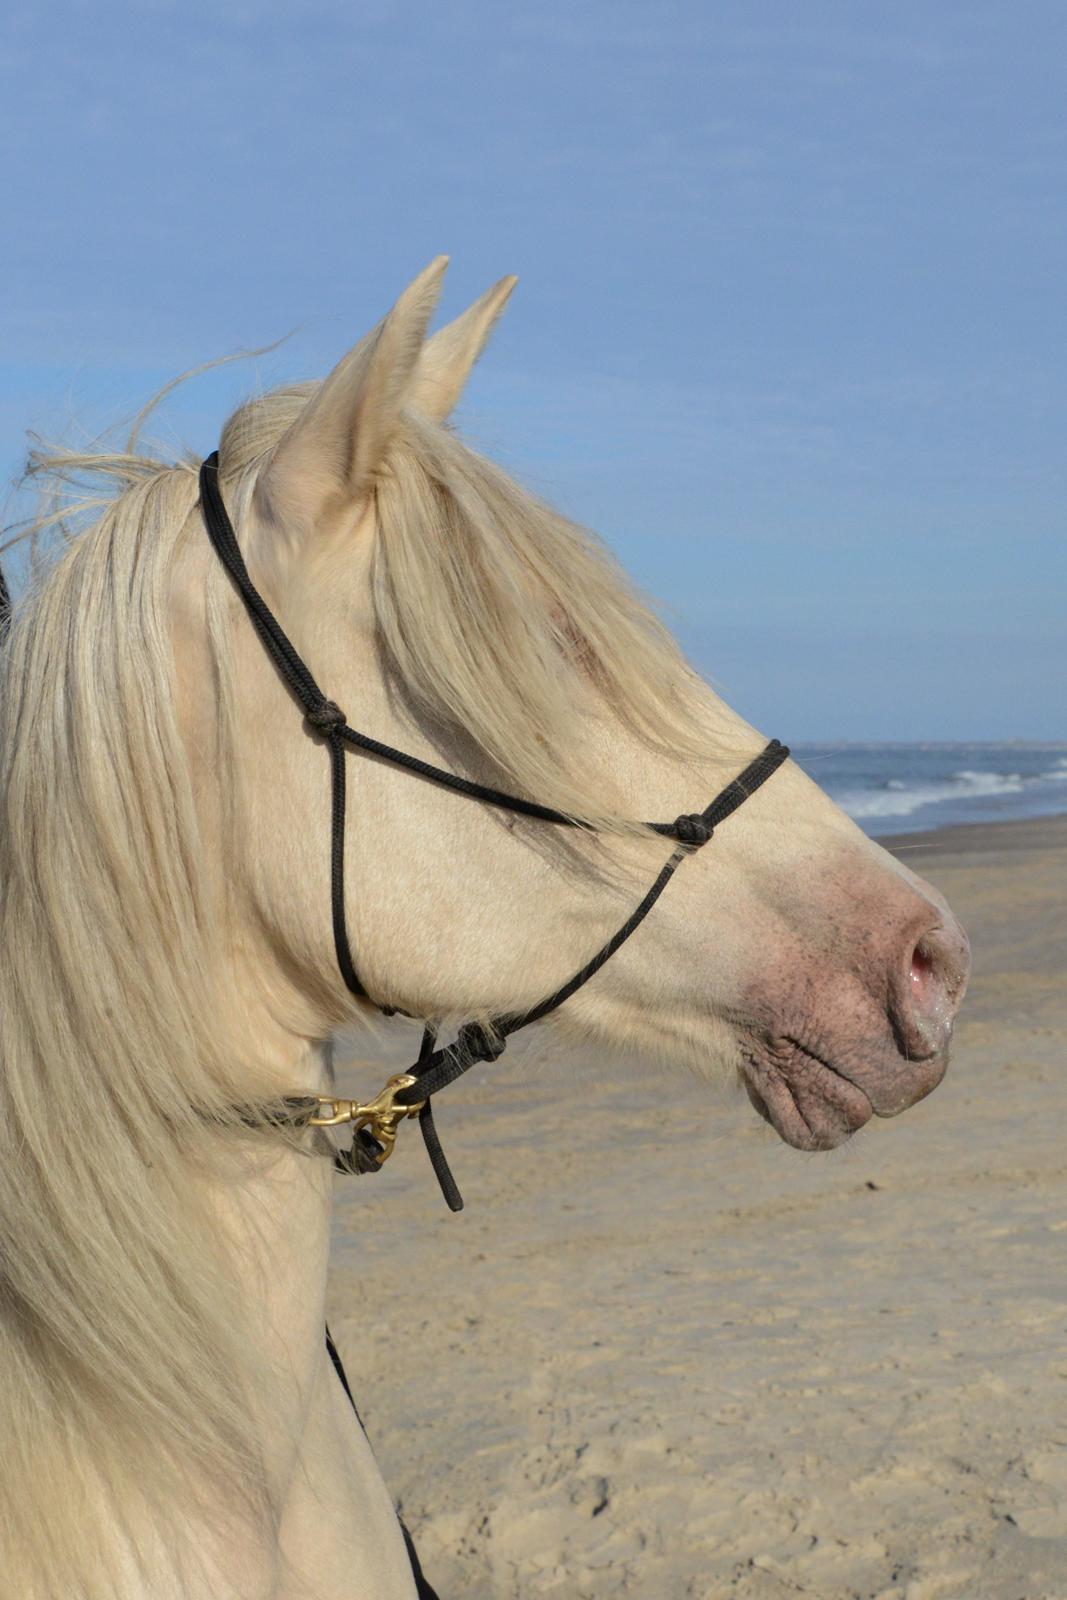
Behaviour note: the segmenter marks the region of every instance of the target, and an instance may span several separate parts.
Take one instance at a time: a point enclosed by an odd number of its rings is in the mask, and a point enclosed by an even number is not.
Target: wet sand
[[[945,892],[973,938],[974,974],[947,1080],[930,1099],[895,1121],[874,1123],[830,1156],[791,1152],[756,1118],[743,1094],[593,1059],[561,1061],[519,1046],[442,1099],[439,1121],[469,1209],[456,1218],[445,1211],[413,1128],[381,1177],[338,1184],[330,1316],[384,1471],[416,1534],[428,1573],[446,1600],[739,1598],[763,1600],[1067,1600],[1067,816],[906,836],[889,844]],[[375,1089],[381,1068],[366,1066],[344,1081]]]

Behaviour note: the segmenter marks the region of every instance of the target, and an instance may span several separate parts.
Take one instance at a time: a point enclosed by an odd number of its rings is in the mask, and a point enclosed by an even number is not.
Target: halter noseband
[[[675,841],[677,846],[634,911],[600,949],[556,991],[529,1009],[463,1024],[452,1044],[436,1049],[436,1029],[426,1026],[418,1060],[408,1072],[393,1077],[372,1101],[364,1103],[320,1095],[287,1097],[281,1120],[319,1127],[354,1124],[351,1148],[336,1155],[336,1167],[343,1172],[376,1172],[391,1153],[400,1121],[417,1114],[430,1160],[449,1208],[459,1211],[463,1203],[437,1136],[431,1108],[431,1097],[479,1062],[494,1060],[504,1051],[509,1036],[557,1009],[599,971],[648,915],[682,861],[709,841],[716,827],[742,805],[789,756],[788,747],[774,740],[700,812],[679,816],[674,822],[645,824],[650,830]],[[591,829],[590,825],[552,809],[468,780],[380,742],[352,728],[340,707],[325,695],[251,580],[220,493],[217,450],[203,462],[200,472],[200,504],[207,532],[278,672],[303,709],[306,727],[327,743],[331,766],[331,906],[334,944],[338,968],[350,993],[370,1000],[356,970],[347,932],[344,887],[344,854],[346,790],[345,746],[354,747],[446,788],[487,804],[560,826]],[[395,1014],[396,1007],[378,1006],[384,1014]]]

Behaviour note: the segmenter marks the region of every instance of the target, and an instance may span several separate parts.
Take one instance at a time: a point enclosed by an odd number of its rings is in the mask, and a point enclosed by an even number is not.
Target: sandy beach
[[[599,1060],[551,1059],[542,1047],[516,1047],[445,1096],[438,1119],[468,1206],[457,1218],[445,1210],[413,1127],[381,1178],[338,1183],[330,1318],[385,1474],[415,1532],[428,1574],[446,1600],[603,1600],[622,1595],[651,1600],[792,1600],[1067,1600],[1067,815],[1044,820],[958,828],[886,842],[945,892],[973,939],[974,973],[947,1079],[930,1099],[895,1121],[873,1123],[841,1151],[812,1157],[789,1150],[757,1118],[742,1093]],[[342,1081],[375,1089],[381,1066],[362,1065]]]

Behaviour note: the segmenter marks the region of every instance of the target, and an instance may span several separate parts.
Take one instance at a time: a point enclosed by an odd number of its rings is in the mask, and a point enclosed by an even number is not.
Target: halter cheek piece
[[[392,1151],[400,1121],[417,1114],[431,1162],[449,1208],[459,1211],[463,1203],[437,1136],[431,1108],[432,1097],[479,1062],[495,1060],[504,1051],[509,1035],[555,1011],[605,965],[648,915],[682,861],[710,840],[716,827],[742,805],[788,757],[788,748],[774,740],[699,813],[679,816],[674,822],[646,824],[649,829],[676,842],[677,846],[632,914],[595,954],[556,991],[524,1012],[507,1013],[462,1025],[453,1044],[438,1049],[435,1028],[426,1026],[418,1060],[408,1072],[393,1077],[372,1101],[363,1103],[318,1095],[287,1097],[281,1119],[313,1127],[353,1124],[352,1146],[335,1157],[339,1171],[377,1172]],[[331,912],[336,960],[345,985],[354,996],[370,999],[358,976],[347,933],[344,884],[346,746],[353,747],[448,789],[490,805],[557,825],[589,829],[589,825],[552,809],[473,782],[382,743],[350,727],[344,711],[323,692],[251,580],[220,492],[217,451],[203,462],[200,473],[201,508],[208,536],[233,582],[269,656],[303,710],[306,727],[327,744],[331,768]],[[395,1014],[395,1007],[379,1006],[385,1014]]]

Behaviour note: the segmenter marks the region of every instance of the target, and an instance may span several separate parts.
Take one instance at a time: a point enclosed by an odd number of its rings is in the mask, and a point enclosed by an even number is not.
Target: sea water
[[[909,744],[801,744],[791,752],[803,769],[869,834],[882,835],[935,829],[955,824],[1035,817],[1067,811],[1067,744],[947,743]]]

